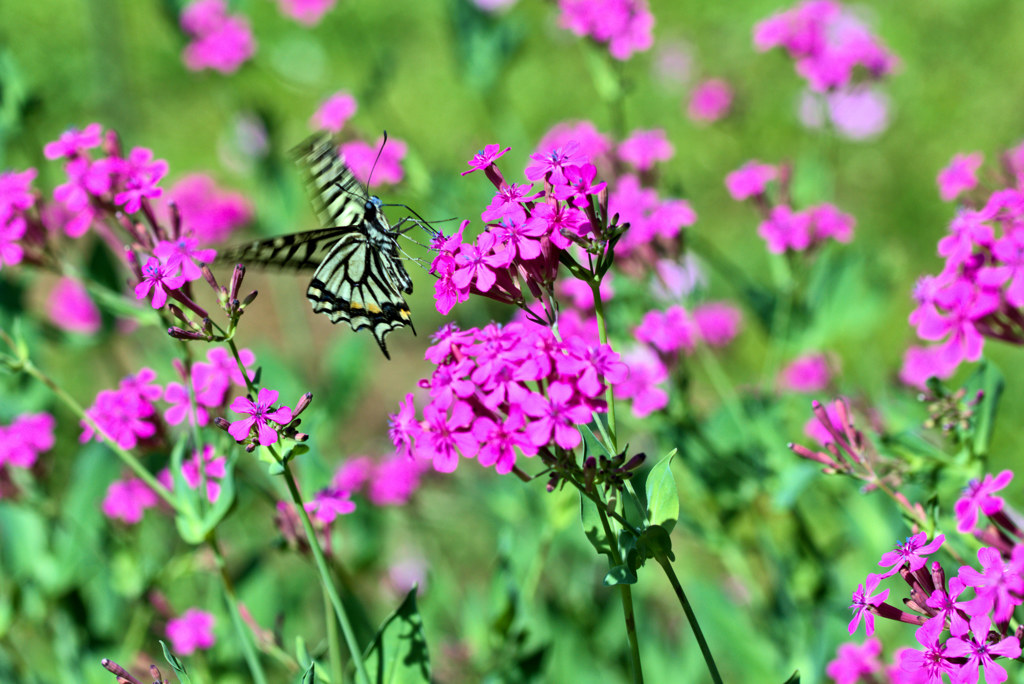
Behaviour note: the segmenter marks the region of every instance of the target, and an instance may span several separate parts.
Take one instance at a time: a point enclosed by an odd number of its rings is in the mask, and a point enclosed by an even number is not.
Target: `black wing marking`
[[[333,139],[325,133],[313,136],[293,150],[293,156],[304,172],[307,183],[311,190],[311,201],[322,225],[326,227],[353,226],[363,222],[370,198],[346,164]]]
[[[233,247],[219,252],[214,263],[232,264],[241,263],[251,266],[268,267],[295,271],[312,270],[318,267],[341,237],[358,231],[358,227],[348,226],[342,226],[280,236]]]

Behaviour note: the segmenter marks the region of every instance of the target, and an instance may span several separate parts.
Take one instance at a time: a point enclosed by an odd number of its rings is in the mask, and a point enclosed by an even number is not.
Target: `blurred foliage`
[[[52,187],[57,169],[42,159],[42,146],[66,128],[98,121],[170,162],[170,180],[205,170],[254,201],[258,234],[293,232],[313,225],[300,184],[281,154],[307,134],[309,116],[327,94],[346,88],[360,101],[352,126],[371,141],[383,130],[409,143],[408,180],[386,196],[434,219],[478,216],[491,191],[478,176],[458,177],[473,152],[494,141],[513,148],[501,163],[509,176],[522,166],[540,137],[556,122],[583,118],[620,137],[635,128],[665,128],[677,154],[663,169],[663,191],[688,197],[700,216],[694,234],[740,267],[740,274],[711,267],[711,293],[745,304],[745,331],[720,364],[736,387],[759,382],[768,345],[781,345],[787,358],[803,350],[829,349],[841,359],[840,389],[899,419],[893,434],[924,420],[924,409],[892,379],[913,333],[906,322],[913,280],[939,267],[934,247],[953,211],[936,197],[935,174],[957,152],[982,150],[988,158],[1024,137],[1019,121],[1024,72],[1011,66],[1024,56],[1024,4],[1007,0],[913,0],[859,4],[902,65],[885,87],[892,104],[892,126],[875,141],[849,142],[804,129],[794,115],[801,86],[787,57],[753,51],[750,28],[781,5],[767,0],[730,3],[654,0],[656,48],[620,65],[555,25],[553,4],[522,2],[496,18],[461,0],[406,2],[343,1],[312,30],[288,21],[266,0],[231,3],[250,18],[259,46],[255,59],[232,76],[185,71],[173,3],[38,0],[0,3],[0,168],[37,167],[37,187]],[[684,379],[709,415],[698,424],[675,399],[661,421],[622,420],[634,448],[660,457],[678,447],[673,466],[683,504],[672,534],[677,569],[727,681],[779,681],[798,668],[803,682],[816,682],[846,634],[850,591],[906,530],[892,505],[825,477],[785,449],[811,414],[804,400],[743,398],[741,406],[718,405],[701,370]],[[431,477],[407,507],[381,510],[364,503],[335,528],[343,585],[362,600],[358,632],[365,643],[406,593],[382,578],[399,560],[426,563],[427,579],[418,601],[436,680],[501,682],[626,680],[629,668],[620,607],[577,521],[579,503],[569,491],[546,492],[466,463],[455,475]],[[187,661],[192,675],[227,684],[247,678],[225,668],[239,657],[206,554],[186,552],[169,519],[151,515],[128,529],[105,521],[98,504],[120,467],[103,446],[78,444],[77,421],[58,409],[58,447],[22,503],[0,502],[0,682],[110,682],[98,659],[157,658],[155,636],[163,633],[147,595],[157,585],[174,606],[201,605],[218,613],[218,646]],[[260,289],[260,317],[248,316],[240,338],[286,398],[312,390],[317,399],[302,423],[313,439],[297,467],[312,492],[344,458],[387,451],[386,415],[429,369],[421,353],[441,320],[432,307],[432,278],[418,271],[412,307],[419,336],[400,331],[388,339],[394,360],[385,364],[370,339],[309,313],[300,276],[251,273],[246,285]],[[813,324],[791,340],[770,340],[758,322],[770,319],[773,303],[745,286],[773,277],[752,211],[727,197],[722,178],[749,158],[795,163],[798,190],[814,201],[832,201],[858,218],[854,244],[826,254],[804,278]],[[279,491],[256,461],[242,456],[235,467],[241,496],[218,531],[241,598],[261,627],[274,630],[288,651],[301,638],[317,658],[324,654],[323,605],[309,561],[287,550],[271,521]],[[45,326],[31,330],[38,361],[82,403],[144,364],[171,378],[166,339],[157,325],[116,336],[109,318],[97,342],[67,341]],[[661,576],[646,565],[635,587],[640,642],[649,681],[705,681],[692,635]],[[738,92],[734,114],[703,128],[685,118],[685,96],[696,77],[725,77]],[[1,314],[40,313],[49,279],[0,279]],[[0,419],[53,406],[47,392],[18,378],[3,378]],[[1009,464],[1023,442],[1012,425],[995,423],[990,471]],[[265,123],[274,155],[257,161],[241,152],[240,133],[252,120]],[[686,50],[694,61],[688,81],[658,76],[658,61],[672,50]],[[476,325],[507,312],[474,301],[454,311],[460,324]],[[100,250],[76,257],[116,287],[110,254]],[[1014,368],[1020,351],[988,343],[986,353],[1005,368]],[[1005,389],[1003,414],[1024,410],[1024,393],[1011,381]],[[881,634],[906,642],[910,632],[884,623]],[[274,681],[298,681],[303,673],[281,670]],[[945,482],[946,503],[959,484]]]

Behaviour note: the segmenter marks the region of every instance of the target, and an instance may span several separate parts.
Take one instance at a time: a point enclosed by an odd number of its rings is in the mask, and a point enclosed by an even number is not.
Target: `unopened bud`
[[[207,264],[200,264],[200,270],[204,278],[207,282],[216,292],[220,293],[221,289],[214,276],[211,270]]]
[[[190,341],[198,341],[207,339],[206,335],[202,333],[181,329],[183,328],[173,326],[167,329],[167,331],[170,336],[175,338]]]
[[[293,412],[293,417],[295,417],[302,413],[310,404],[312,400],[312,392],[307,392],[299,399]]]
[[[179,320],[191,326],[192,322],[185,316],[181,308],[172,303],[168,303],[168,307],[173,316]]]
[[[237,299],[240,287],[242,283],[246,270],[244,265],[239,263],[235,267],[233,271],[228,293],[229,299]]]
[[[214,424],[219,428],[226,431],[230,428],[230,422],[222,417],[215,417],[213,420]]]
[[[249,305],[256,297],[258,293],[258,290],[254,290],[246,296],[242,301],[239,307],[241,309],[243,309]]]

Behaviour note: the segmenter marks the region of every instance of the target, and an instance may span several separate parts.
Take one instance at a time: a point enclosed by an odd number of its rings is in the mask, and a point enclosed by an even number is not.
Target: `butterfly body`
[[[314,206],[324,227],[318,230],[276,237],[231,249],[219,255],[216,261],[299,270],[315,270],[306,294],[316,313],[326,313],[333,323],[347,320],[354,331],[369,328],[385,356],[390,359],[385,342],[386,334],[407,324],[413,331],[410,310],[401,293],[412,293],[413,283],[399,258],[396,233],[386,219],[379,198],[370,196],[357,181],[328,136],[317,136],[296,149],[297,162],[307,171]]]

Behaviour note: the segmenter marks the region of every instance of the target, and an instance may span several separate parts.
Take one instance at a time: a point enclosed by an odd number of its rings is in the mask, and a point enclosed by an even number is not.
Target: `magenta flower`
[[[915,673],[919,677],[918,681],[922,681],[928,684],[942,684],[945,680],[943,675],[948,676],[951,681],[960,681],[955,677],[960,667],[950,661],[950,657],[946,650],[946,646],[941,639],[944,627],[943,620],[933,618],[925,623],[915,631],[915,637],[923,649],[906,649],[900,653],[900,665],[903,671]]]
[[[263,446],[274,444],[278,439],[278,432],[268,424],[273,422],[283,426],[291,422],[292,418],[292,410],[286,406],[276,409],[272,409],[279,396],[278,391],[260,387],[255,403],[245,397],[237,397],[230,406],[231,410],[237,413],[248,414],[247,418],[232,422],[228,430],[229,434],[237,441],[241,442],[247,439],[255,426],[257,434],[257,442]]]
[[[727,175],[725,182],[727,189],[734,200],[741,201],[764,193],[768,182],[775,180],[778,176],[778,167],[751,160],[736,170]]]
[[[530,156],[531,162],[525,169],[524,174],[528,180],[533,181],[544,179],[552,185],[565,184],[564,169],[570,166],[578,166],[588,162],[588,157],[581,152],[581,144],[575,140],[567,140],[565,144],[554,148],[545,153],[535,153]],[[607,142],[602,143],[607,149]],[[598,135],[595,130],[593,135]]]
[[[62,277],[51,292],[48,298],[47,314],[50,320],[57,326],[67,331],[88,334],[94,333],[100,328],[101,320],[100,312],[89,296],[85,288],[76,280],[66,277]]]
[[[256,45],[249,23],[242,15],[229,16],[225,0],[196,0],[183,9],[180,19],[181,28],[193,39],[185,48],[182,59],[189,70],[213,69],[225,74],[234,72],[255,53]]]
[[[426,470],[422,461],[406,456],[396,455],[380,462],[377,466],[370,481],[367,496],[371,503],[377,506],[392,506],[406,504],[419,486],[421,474]]]
[[[918,337],[932,341],[947,338],[941,346],[944,365],[954,367],[962,361],[977,361],[981,355],[984,339],[977,327],[977,321],[999,308],[999,295],[977,288],[965,280],[958,280],[948,287],[941,295],[940,304],[947,309],[947,314],[924,319],[917,328]]]
[[[25,220],[19,216],[5,219],[0,215],[0,269],[5,265],[12,266],[21,262],[24,256],[24,249],[18,242],[25,234],[27,226]]]
[[[152,253],[173,273],[179,272],[186,282],[197,280],[203,275],[196,262],[205,264],[212,263],[216,255],[216,251],[212,249],[198,249],[198,238],[181,237],[175,242],[159,240]]]
[[[1014,546],[1011,558],[1006,561],[996,548],[986,547],[979,549],[978,558],[982,572],[968,566],[961,566],[958,576],[965,586],[974,588],[977,596],[964,604],[964,609],[969,615],[976,616],[986,614],[994,610],[994,621],[1002,623],[1010,619],[1016,606],[1024,602],[1024,546]]]
[[[160,308],[166,304],[168,297],[168,292],[180,288],[185,282],[185,278],[180,275],[171,275],[178,270],[170,266],[161,264],[158,259],[150,257],[142,269],[142,281],[135,286],[135,294],[137,299],[143,299],[152,294],[151,306],[155,309]]]
[[[414,397],[412,393],[408,393],[400,404],[399,413],[389,415],[389,433],[397,455],[411,458],[413,443],[421,431],[415,415]]]
[[[213,634],[214,618],[212,614],[195,608],[190,608],[180,617],[169,620],[166,629],[166,633],[172,644],[172,648],[176,655],[183,656],[190,655],[199,649],[209,649],[214,645],[215,639]]]
[[[825,672],[836,684],[857,684],[862,681],[871,681],[873,675],[881,672],[882,666],[877,657],[881,654],[882,646],[881,641],[873,637],[865,640],[864,644],[846,643],[839,646],[836,658],[827,664]]]
[[[157,429],[153,419],[156,412],[152,402],[153,394],[147,390],[145,394],[141,393],[134,382],[140,377],[148,377],[149,369],[143,369],[135,378],[127,377],[118,390],[103,390],[98,393],[92,406],[84,412],[103,432],[95,432],[91,424],[86,420],[80,421],[83,431],[78,441],[83,443],[94,438],[98,441],[103,441],[103,433],[110,436],[122,449],[133,449],[140,440],[145,440],[155,436]]]
[[[34,465],[39,454],[52,448],[55,442],[53,433],[56,422],[52,415],[45,413],[25,414],[18,416],[9,426],[0,426],[0,466],[13,466],[28,469]]]
[[[648,8],[646,0],[558,0],[560,10],[559,25],[580,36],[588,36],[599,42],[608,44],[610,55],[619,60],[626,60],[635,52],[648,50],[652,45],[654,18]]]
[[[634,334],[637,340],[649,344],[661,352],[672,353],[681,349],[688,353],[694,350],[698,331],[690,315],[682,306],[675,305],[668,308],[665,312],[651,311],[645,314],[640,325],[635,329]]]
[[[926,544],[927,536],[925,532],[921,532],[915,535],[908,537],[893,550],[882,555],[878,565],[883,567],[890,566],[889,570],[879,575],[880,580],[896,574],[906,563],[910,572],[914,572],[924,567],[927,561],[926,556],[937,551],[945,541],[944,535],[939,534],[930,542]]]
[[[332,478],[330,487],[335,490],[340,490],[353,493],[359,491],[374,476],[375,462],[370,456],[358,456],[346,459],[338,468]]]
[[[123,190],[115,195],[114,202],[119,205],[124,204],[124,212],[131,213],[139,211],[141,207],[141,199],[146,198],[156,198],[162,194],[162,189],[156,186],[167,172],[168,165],[165,160],[159,159],[152,161],[153,155],[152,151],[146,148],[137,147],[132,149],[127,159],[122,161],[119,170],[123,178]]]
[[[691,94],[687,110],[690,120],[701,123],[712,123],[726,116],[729,112],[733,99],[733,91],[731,87],[726,81],[719,79],[708,79],[698,84]]]
[[[209,501],[214,504],[219,497],[221,486],[219,481],[225,477],[227,460],[225,456],[216,457],[213,445],[206,444],[201,452],[195,452],[192,457],[182,464],[182,474],[185,481],[191,489],[199,488],[202,478],[206,478],[206,493]]]
[[[101,143],[102,126],[98,123],[91,123],[81,130],[70,128],[63,132],[56,141],[48,142],[44,147],[44,156],[51,161],[62,158],[71,159],[81,156],[86,150],[98,147]]]
[[[304,507],[308,513],[312,514],[314,521],[327,525],[331,524],[338,516],[354,512],[356,508],[355,503],[351,501],[348,491],[332,490],[328,489],[318,492],[311,501],[305,503]]]
[[[473,425],[473,432],[480,445],[476,460],[484,467],[494,466],[497,474],[506,474],[512,471],[516,458],[516,449],[528,456],[536,454],[537,446],[522,430],[526,422],[520,405],[514,405],[510,410],[507,420],[497,421],[487,417],[479,417]]]
[[[279,8],[282,14],[295,20],[307,26],[315,26],[329,10],[333,8],[338,0],[277,0]]]
[[[542,195],[542,191],[531,195],[532,184],[502,184],[493,198],[490,204],[481,214],[482,220],[486,222],[504,220],[515,222],[522,222],[526,220],[526,212],[522,204],[531,201]]]
[[[701,339],[711,347],[721,347],[730,343],[738,333],[742,318],[740,310],[727,302],[707,302],[696,307],[693,312],[693,322]]]
[[[827,357],[823,354],[808,354],[797,358],[780,371],[777,382],[781,388],[793,391],[805,393],[818,392],[826,388],[830,380],[830,372]]]
[[[467,403],[459,401],[453,403],[449,409],[441,408],[434,404],[427,405],[424,409],[423,431],[417,445],[421,449],[423,454],[431,458],[435,471],[447,473],[454,472],[458,464],[459,453],[468,458],[474,456],[478,448],[478,441],[468,429],[472,423],[473,411]]]
[[[396,138],[388,138],[386,146],[382,136],[372,146],[362,141],[356,140],[342,144],[339,149],[346,162],[359,182],[373,186],[384,184],[397,184],[403,179],[404,173],[401,163],[407,153],[407,143]]]
[[[668,379],[668,370],[653,351],[642,346],[631,352],[623,355],[623,360],[629,368],[629,378],[614,386],[614,397],[625,399],[632,399],[632,413],[638,418],[642,418],[668,405],[668,393],[658,385]]]
[[[889,99],[876,89],[867,85],[860,85],[844,88],[827,94],[826,98],[829,117],[835,126],[837,132],[850,140],[864,140],[875,137],[885,131],[889,124]]]
[[[471,159],[467,163],[470,167],[470,169],[459,174],[464,176],[478,170],[482,170],[493,164],[500,157],[510,150],[510,147],[501,149],[499,144],[488,144],[483,150],[479,152]]]
[[[562,165],[578,165],[589,160],[594,163],[604,159],[613,146],[608,137],[600,133],[592,123],[584,120],[557,124],[543,136],[534,151],[541,156],[554,155],[560,148],[566,157],[562,161]],[[576,146],[569,149],[570,143]],[[530,180],[537,179],[527,175]],[[536,156],[530,157],[536,160]]]
[[[900,381],[909,386],[922,390],[926,388],[926,383],[929,378],[934,377],[945,379],[949,377],[955,372],[957,364],[950,365],[946,360],[946,354],[943,347],[927,347],[910,346],[905,353],[898,376]]]
[[[101,506],[104,515],[112,519],[119,519],[123,522],[130,525],[138,523],[141,519],[145,510],[158,504],[160,498],[139,478],[129,478],[112,482],[109,486]]]
[[[1006,636],[994,643],[990,639],[991,620],[988,615],[979,615],[971,618],[970,622],[971,632],[962,637],[954,636],[947,640],[946,656],[950,658],[967,658],[966,662],[960,667],[959,682],[977,682],[983,672],[986,684],[1000,684],[1007,679],[1006,669],[994,662],[994,657],[1003,657],[1016,660],[1022,654],[1019,638],[1013,635]]]
[[[674,154],[674,147],[667,139],[664,129],[654,129],[652,130],[639,130],[635,131],[619,145],[617,152],[620,159],[625,162],[632,165],[637,171],[645,171],[652,168],[656,162],[670,160]]]
[[[593,164],[588,163],[578,167],[574,166],[567,167],[564,172],[566,184],[558,186],[553,190],[553,195],[556,199],[569,200],[571,204],[579,208],[584,208],[590,205],[589,195],[596,195],[606,188],[607,183],[603,181],[597,183],[593,182],[596,176],[597,170]]]
[[[339,91],[328,97],[319,107],[311,118],[310,123],[311,128],[336,133],[341,131],[346,123],[355,113],[357,109],[357,101],[351,94],[345,91]],[[329,4],[333,4],[335,0],[328,0]]]
[[[198,239],[200,244],[208,244],[220,242],[228,238],[235,229],[249,222],[253,215],[253,209],[249,201],[241,194],[223,191],[217,187],[213,179],[205,174],[189,174],[181,178],[168,192],[168,199],[174,202],[180,211],[186,234]]]
[[[983,157],[981,153],[976,152],[967,154],[955,154],[949,165],[940,171],[937,177],[941,200],[951,201],[964,192],[973,189],[977,184],[977,172],[983,161]]]
[[[852,595],[852,602],[850,607],[854,612],[854,616],[848,625],[848,633],[852,635],[857,629],[862,619],[865,623],[866,636],[871,636],[874,631],[874,615],[870,609],[883,604],[888,596],[890,590],[886,589],[872,596],[872,592],[877,588],[882,576],[870,573],[863,584],[859,585]]]
[[[522,402],[522,411],[535,419],[526,427],[526,436],[535,447],[544,447],[552,442],[565,449],[574,449],[581,442],[581,435],[576,426],[588,424],[592,418],[590,408],[576,399],[574,390],[569,383],[555,382],[548,385],[546,397],[536,393],[529,394]]]
[[[976,479],[972,479],[965,489],[964,494],[955,504],[954,511],[957,521],[957,531],[963,533],[971,533],[975,531],[979,512],[987,516],[991,516],[1001,511],[1004,505],[1002,497],[996,496],[995,492],[1005,488],[1012,481],[1014,473],[1010,470],[1003,470],[995,478],[990,474],[986,474],[981,482]]]
[[[969,630],[968,621],[964,618],[966,602],[959,599],[966,587],[958,577],[951,577],[948,582],[948,591],[941,587],[936,587],[928,597],[925,603],[928,607],[934,609],[936,619],[947,620],[953,635],[963,635]]]

